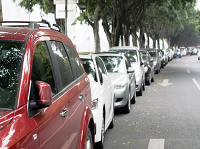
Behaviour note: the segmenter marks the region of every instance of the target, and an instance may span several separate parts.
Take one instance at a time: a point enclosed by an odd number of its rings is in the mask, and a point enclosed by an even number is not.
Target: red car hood
[[[0,130],[4,128],[10,121],[12,121],[14,114],[14,112],[9,110],[4,110],[6,111],[0,111]]]

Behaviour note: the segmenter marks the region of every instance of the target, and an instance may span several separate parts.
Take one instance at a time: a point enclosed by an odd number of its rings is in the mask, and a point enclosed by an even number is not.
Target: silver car
[[[130,105],[131,103],[135,103],[136,95],[136,93],[135,86],[136,88],[135,81],[136,83],[135,79],[134,68],[132,67],[131,66],[128,60],[124,55],[120,54],[113,53],[109,53],[105,52],[107,53],[95,53],[100,56],[102,60],[103,60],[109,74],[110,74],[114,88],[115,98],[115,108],[122,108],[125,113],[129,113],[130,111]]]
[[[145,72],[142,59],[138,51],[137,47],[127,46],[120,46],[116,47],[113,47],[108,51],[115,52],[125,53],[128,57],[132,67],[135,69],[136,83],[136,90],[137,94],[141,96],[143,91],[145,90]]]

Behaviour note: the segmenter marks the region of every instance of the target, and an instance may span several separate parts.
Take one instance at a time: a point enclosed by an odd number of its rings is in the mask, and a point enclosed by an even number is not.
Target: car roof
[[[28,35],[29,35],[35,31],[36,31],[40,34],[43,35],[41,34],[49,35],[47,34],[54,35],[55,35],[55,31],[58,32],[62,32],[61,28],[57,25],[55,23],[52,27],[51,25],[48,21],[44,20],[40,21],[0,21],[0,23],[4,24],[1,26],[0,27],[0,39],[5,40],[9,40],[24,41]],[[43,31],[43,33],[39,33],[41,31]]]
[[[128,50],[126,49],[131,50],[138,50],[138,48],[133,46],[116,46],[109,49],[112,50],[112,49],[119,50]]]
[[[119,56],[123,57],[122,54],[115,52],[100,52],[98,53],[94,53],[100,56]]]
[[[2,27],[1,25],[0,30],[0,39],[13,40],[15,40],[24,41],[26,37],[33,29],[24,27]]]

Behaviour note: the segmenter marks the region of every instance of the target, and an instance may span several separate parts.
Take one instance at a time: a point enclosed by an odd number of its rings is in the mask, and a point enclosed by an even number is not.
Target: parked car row
[[[103,145],[105,134],[108,128],[114,128],[114,110],[120,108],[123,113],[129,113],[131,109],[131,104],[136,104],[136,96],[142,96],[142,94],[145,89],[145,84],[150,85],[155,79],[154,74],[160,72],[160,69],[164,67],[168,62],[166,51],[155,49],[154,48],[148,49],[142,49],[138,50],[137,47],[125,46],[121,46],[117,47],[112,47],[108,52],[104,52],[89,54],[79,54],[83,65],[86,72],[90,81],[92,100],[92,111],[94,118],[94,122],[96,127],[95,142],[95,148],[99,148],[103,149],[105,145]],[[164,61],[162,65],[162,60]]]

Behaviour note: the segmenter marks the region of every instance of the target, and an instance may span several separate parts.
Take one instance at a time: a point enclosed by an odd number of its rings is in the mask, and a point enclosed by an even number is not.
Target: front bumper
[[[127,85],[125,85],[127,86],[121,89],[114,89],[115,97],[115,108],[125,107],[124,106],[126,105],[129,98],[129,89]]]

